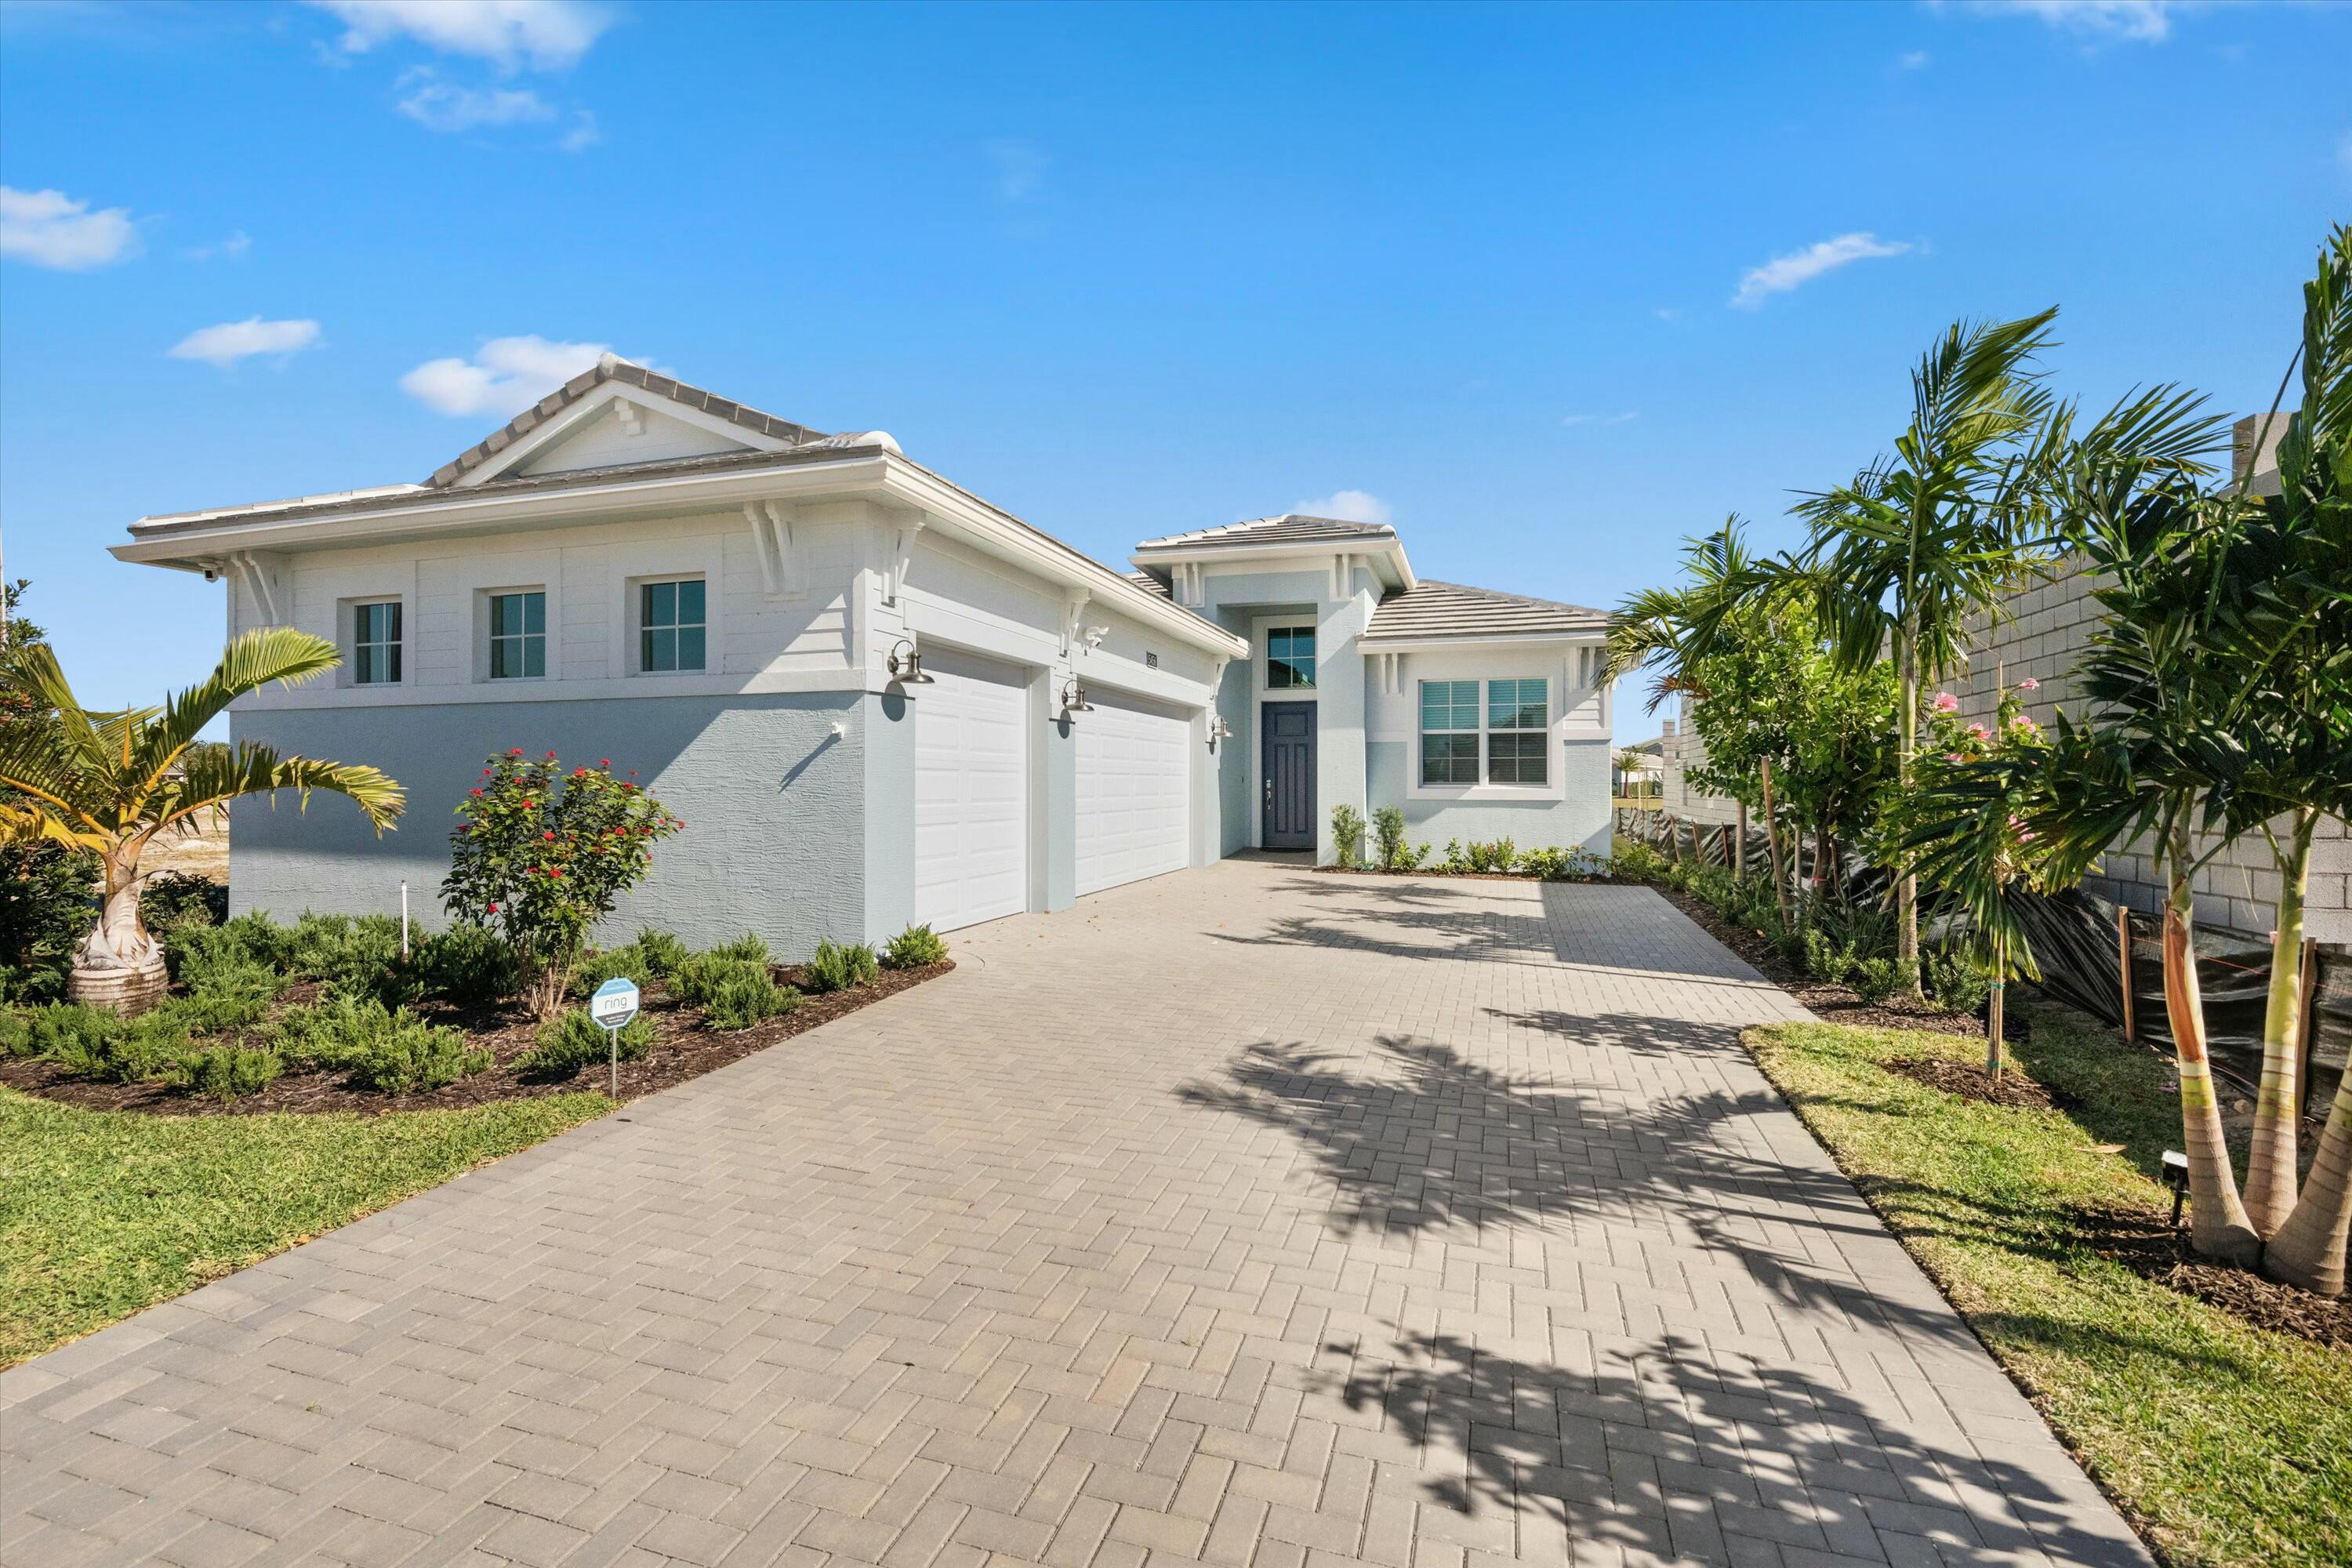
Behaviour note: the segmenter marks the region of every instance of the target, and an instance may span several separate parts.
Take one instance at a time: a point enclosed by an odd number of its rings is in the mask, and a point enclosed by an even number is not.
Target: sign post
[[[610,1082],[612,1098],[617,1100],[617,1039],[619,1032],[636,1016],[640,1009],[640,991],[634,980],[617,976],[604,982],[591,998],[589,1008],[591,1019],[607,1032],[610,1055]]]

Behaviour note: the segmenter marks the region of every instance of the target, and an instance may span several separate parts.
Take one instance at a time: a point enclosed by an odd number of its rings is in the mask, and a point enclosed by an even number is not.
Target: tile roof
[[[1135,571],[1124,574],[1128,580],[1146,591],[1164,599],[1173,600],[1168,584],[1146,572]]]
[[[514,418],[509,424],[436,471],[425,483],[432,488],[446,488],[598,387],[613,381],[634,386],[795,447],[824,438],[821,433],[721,397],[607,353],[591,370],[582,373]]]
[[[1390,525],[1292,514],[1285,514],[1143,541],[1135,548],[1139,551],[1307,542],[1394,541],[1395,531]]]
[[[1423,579],[1412,588],[1391,594],[1376,607],[1370,626],[1360,640],[1367,645],[1387,640],[1590,634],[1606,626],[1607,611]]]

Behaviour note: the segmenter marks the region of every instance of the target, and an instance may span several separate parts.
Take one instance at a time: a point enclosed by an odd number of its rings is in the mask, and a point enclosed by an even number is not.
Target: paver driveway
[[[967,933],[957,973],[710,1075],[3,1375],[6,1563],[34,1568],[96,1562],[793,1563],[1129,1568],[1166,1561],[1300,1568],[1311,1558],[1424,1568],[1685,1557],[1727,1563],[2147,1563],[2137,1542],[1748,1063],[1735,1029],[1797,1009],[1646,889],[1327,876],[1231,861]]]

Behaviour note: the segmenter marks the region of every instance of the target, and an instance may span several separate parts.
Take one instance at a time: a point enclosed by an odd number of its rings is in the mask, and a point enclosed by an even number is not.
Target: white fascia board
[[[1060,585],[1086,588],[1096,601],[1114,606],[1133,619],[1166,631],[1192,646],[1234,658],[1246,657],[1248,646],[1243,639],[1146,590],[1119,573],[1043,534],[916,464],[894,458],[885,486],[895,499],[921,511],[927,518],[981,551]]]
[[[1564,633],[1555,632],[1497,635],[1386,638],[1367,636],[1358,638],[1358,647],[1368,654],[1425,652],[1494,647],[1574,646],[1606,642],[1605,627],[1598,626],[1591,632]]]
[[[612,381],[594,390],[570,407],[547,419],[458,479],[448,489],[475,487],[514,469],[607,410],[614,402],[625,402],[734,442],[747,450],[776,451],[785,449],[791,443],[623,382]]]
[[[1139,546],[1129,559],[1138,568],[1194,563],[1222,566],[1303,560],[1327,562],[1335,555],[1361,556],[1376,567],[1386,566],[1393,586],[1408,590],[1419,583],[1400,539],[1372,539],[1344,541],[1265,542],[1247,541]]]
[[[184,529],[108,547],[116,559],[191,571],[209,570],[232,552],[263,550],[299,551],[520,529],[541,529],[700,511],[737,511],[745,501],[876,496],[912,507],[974,546],[1055,584],[1082,587],[1135,619],[1211,652],[1238,658],[1248,652],[1242,639],[1139,587],[1123,574],[1046,537],[901,456],[871,449],[824,461],[638,478],[512,492],[459,489],[422,493],[414,501],[338,515],[331,510],[290,518],[263,517]]]
[[[889,455],[874,451],[787,466],[612,479],[521,491],[491,493],[458,489],[421,492],[408,503],[338,514],[330,510],[295,517],[249,517],[206,527],[183,528],[108,547],[118,560],[196,571],[230,552],[270,549],[292,552],[368,543],[396,542],[513,528],[546,528],[705,510],[736,511],[745,500],[812,499],[881,489]]]

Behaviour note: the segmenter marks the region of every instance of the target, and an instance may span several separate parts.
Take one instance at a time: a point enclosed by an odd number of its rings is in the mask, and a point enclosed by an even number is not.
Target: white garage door
[[[935,656],[927,648],[924,662],[936,682],[914,689],[916,790],[916,919],[945,931],[1025,910],[1028,891],[1027,697],[1024,675],[1011,667],[942,651]]]
[[[1190,863],[1191,722],[1177,713],[1115,694],[1088,693],[1095,711],[1076,715],[1076,890],[1079,895],[1182,868]]]

